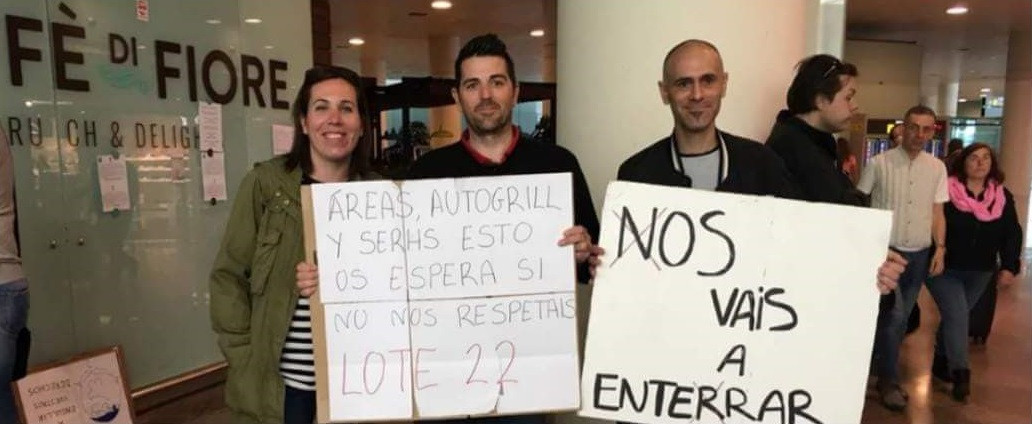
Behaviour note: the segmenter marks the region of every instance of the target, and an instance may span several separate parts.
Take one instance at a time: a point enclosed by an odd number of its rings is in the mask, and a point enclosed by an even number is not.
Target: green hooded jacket
[[[255,166],[244,178],[234,200],[221,245],[210,276],[210,308],[212,327],[218,337],[218,344],[229,365],[224,398],[234,414],[234,423],[283,423],[284,385],[279,372],[280,357],[298,297],[295,268],[303,259],[303,235],[300,199],[301,171],[299,167],[290,172],[284,170],[285,157],[276,157]]]

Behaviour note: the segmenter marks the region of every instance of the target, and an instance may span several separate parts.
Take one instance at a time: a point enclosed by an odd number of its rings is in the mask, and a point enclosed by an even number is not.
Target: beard
[[[698,101],[683,102],[679,103],[671,99],[669,106],[674,116],[675,126],[688,133],[699,133],[708,131],[713,128],[721,107],[719,100],[709,99]]]
[[[496,134],[506,129],[512,120],[511,110],[507,110],[500,105],[492,101],[488,100],[477,105],[472,112],[468,113],[464,110],[464,116],[470,131],[475,134],[481,135],[490,134]],[[499,113],[495,116],[486,116],[476,113],[480,108],[496,108]]]
[[[696,133],[703,132],[711,128],[714,124],[715,119],[707,116],[704,115],[699,117],[689,116],[680,116],[675,123],[683,130],[690,133]]]

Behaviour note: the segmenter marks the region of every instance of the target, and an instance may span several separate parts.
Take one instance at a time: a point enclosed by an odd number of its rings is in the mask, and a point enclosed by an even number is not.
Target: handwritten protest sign
[[[319,295],[313,300],[313,339],[315,345],[320,422],[457,417],[471,415],[501,415],[576,409],[579,404],[573,247],[556,245],[563,231],[572,226],[572,177],[567,173],[480,178],[421,180],[396,184],[390,181],[312,185],[309,212],[314,228],[309,239],[316,248],[320,275]]]
[[[595,281],[582,380],[583,416],[634,422],[671,423],[688,421],[704,423],[859,423],[877,312],[876,272],[886,255],[892,214],[884,211],[619,182],[609,185],[602,214],[600,245],[607,251]]]
[[[12,383],[22,419],[25,424],[69,424],[92,423],[133,424],[134,417],[125,376],[121,351],[117,346],[100,351],[86,354],[65,362],[43,367]]]

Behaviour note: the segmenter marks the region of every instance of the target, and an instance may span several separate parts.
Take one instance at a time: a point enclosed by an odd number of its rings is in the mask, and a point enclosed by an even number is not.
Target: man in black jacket
[[[663,78],[658,84],[663,103],[670,106],[675,125],[671,136],[660,140],[632,156],[621,164],[618,173],[618,180],[756,195],[770,195],[778,197],[799,199],[802,194],[781,159],[772,151],[761,143],[718,130],[714,124],[727,88],[728,75],[724,70],[720,53],[714,45],[704,40],[691,39],[680,43],[669,51],[663,62]],[[895,286],[902,268],[887,261],[879,268],[877,286],[883,293]],[[605,252],[598,248],[590,259],[593,274]]]
[[[838,158],[834,133],[847,130],[852,116],[858,108],[855,102],[857,69],[854,65],[840,61],[832,56],[822,54],[809,57],[799,63],[797,73],[787,93],[787,110],[781,110],[766,144],[779,155],[801,189],[804,200],[864,207],[866,201],[842,170]]]
[[[803,200],[855,206],[867,206],[867,200],[842,170],[838,158],[834,133],[847,130],[852,116],[858,108],[855,102],[857,68],[853,65],[826,54],[818,54],[802,60],[786,96],[788,109],[779,112],[776,122],[767,140],[767,145],[779,155],[801,189]],[[882,269],[889,267],[902,273],[907,262],[900,254],[889,250]],[[880,301],[879,316],[892,309],[894,297],[886,294]],[[895,281],[890,285],[878,284],[883,294],[896,286]]]
[[[663,79],[658,83],[662,101],[670,106],[675,124],[672,136],[662,139],[634,155],[621,164],[618,173],[619,180],[729,192],[742,194],[769,195],[786,198],[799,198],[803,196],[781,159],[772,150],[757,142],[717,130],[715,123],[727,85],[728,76],[724,69],[720,54],[716,47],[707,41],[692,39],[680,43],[669,51],[663,62]],[[906,262],[898,255],[889,251],[889,255],[878,271],[877,288],[885,294],[894,288]],[[592,266],[597,266],[604,251],[596,247],[590,260]]]
[[[694,39],[682,42],[669,51],[663,63],[663,78],[658,84],[663,103],[669,105],[675,122],[673,134],[660,140],[629,158],[619,167],[618,180],[758,195],[771,195],[790,198],[798,198],[798,191],[780,159],[760,143],[717,130],[715,123],[727,85],[728,75],[724,70],[721,56],[716,47],[707,41]]]
[[[557,145],[537,142],[522,134],[512,122],[512,110],[516,106],[519,89],[515,76],[514,65],[504,43],[495,34],[486,34],[471,39],[460,51],[455,63],[456,85],[451,92],[454,99],[461,109],[468,125],[457,143],[430,151],[419,159],[409,168],[408,179],[517,175],[560,172],[571,172],[573,181],[574,225],[563,233],[559,245],[574,245],[575,259],[580,265],[578,269],[578,280],[587,280],[587,260],[599,231],[599,222],[595,214],[587,184],[576,157],[567,150]],[[437,420],[434,424],[543,424],[548,420],[544,414]]]
[[[559,245],[574,245],[576,260],[580,265],[577,278],[582,281],[588,278],[586,260],[598,235],[599,226],[585,178],[576,158],[571,152],[557,145],[537,142],[521,132],[512,122],[512,112],[517,103],[519,87],[515,77],[514,64],[504,43],[494,34],[485,34],[469,40],[460,51],[455,61],[456,86],[450,90],[453,98],[460,107],[468,125],[460,140],[451,145],[430,151],[411,165],[406,177],[411,179],[514,175],[567,172],[573,174],[574,226],[565,231]]]

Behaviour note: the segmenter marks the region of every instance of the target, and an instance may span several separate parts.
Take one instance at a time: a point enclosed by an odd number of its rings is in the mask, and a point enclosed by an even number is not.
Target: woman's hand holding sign
[[[318,287],[318,266],[304,262],[299,262],[296,267],[296,273],[297,287],[301,296],[306,298],[314,294]]]

